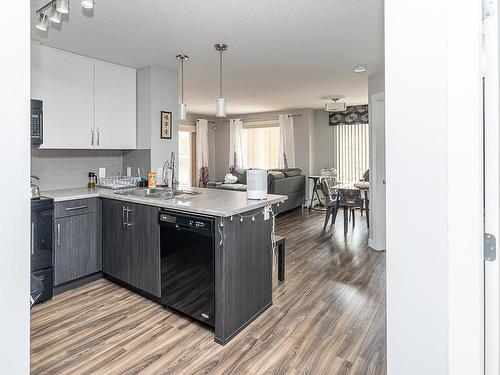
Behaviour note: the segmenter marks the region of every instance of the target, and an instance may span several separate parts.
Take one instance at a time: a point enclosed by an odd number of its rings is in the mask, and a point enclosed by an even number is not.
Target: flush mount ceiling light
[[[367,71],[367,66],[365,65],[359,64],[354,67],[354,72],[357,73],[363,73]]]
[[[43,31],[47,31],[48,25],[48,18],[46,14],[40,13],[38,22],[37,23],[35,27],[40,30]]]
[[[48,19],[49,19],[50,22],[57,23],[61,23],[61,19],[62,15],[61,13],[57,11],[56,6],[54,2],[52,2],[50,14]]]
[[[81,0],[80,2],[82,7],[86,9],[93,9],[94,5],[94,0]]]
[[[216,113],[216,117],[226,117],[226,107],[225,98],[223,98],[222,91],[222,53],[227,50],[228,46],[225,44],[221,43],[219,44],[215,44],[215,49],[219,52],[220,58],[220,94],[218,100],[217,98]]]
[[[56,3],[56,9],[59,13],[64,14],[70,13],[69,12],[69,0],[57,0]]]
[[[184,102],[184,72],[183,68],[184,62],[185,61],[189,59],[188,55],[180,54],[175,57],[181,62],[181,102],[179,106],[179,116],[180,120],[185,120],[187,115],[187,107],[185,103]]]

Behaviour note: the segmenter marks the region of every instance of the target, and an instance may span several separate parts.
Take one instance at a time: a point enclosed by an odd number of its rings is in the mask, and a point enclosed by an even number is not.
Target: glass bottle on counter
[[[93,189],[96,188],[96,174],[92,172],[89,172],[88,177],[88,182],[87,186],[89,189]]]

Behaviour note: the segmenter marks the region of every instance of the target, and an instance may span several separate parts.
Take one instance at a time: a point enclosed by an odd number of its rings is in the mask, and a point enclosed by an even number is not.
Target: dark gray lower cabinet
[[[145,205],[109,199],[102,199],[102,219],[103,269],[104,273],[157,297],[161,297],[160,278],[160,236],[158,220],[158,208]]]
[[[98,218],[96,212],[58,218],[54,220],[55,237],[54,276],[54,285],[60,285],[91,274],[101,270],[101,254],[99,244],[99,237]]]

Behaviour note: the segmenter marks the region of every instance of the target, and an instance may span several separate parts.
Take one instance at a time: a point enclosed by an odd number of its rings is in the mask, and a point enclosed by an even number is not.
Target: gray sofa
[[[268,171],[268,177],[267,181],[269,194],[285,195],[289,198],[278,207],[274,208],[275,215],[301,206],[305,200],[305,187],[306,177],[302,173],[301,169],[297,168],[290,168],[288,169],[272,169]],[[246,169],[233,169],[229,172],[238,178],[237,182],[233,184],[228,184],[218,181],[210,181],[207,186],[211,188],[240,191],[246,191]]]

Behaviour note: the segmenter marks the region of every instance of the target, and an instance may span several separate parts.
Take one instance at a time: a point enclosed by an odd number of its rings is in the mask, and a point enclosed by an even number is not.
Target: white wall
[[[312,129],[311,137],[313,141],[311,149],[312,166],[311,167],[311,174],[318,176],[322,168],[332,168],[334,165],[334,127],[329,125],[329,114],[323,110],[315,110],[315,120]]]
[[[387,211],[387,337],[389,375],[480,374],[482,370],[482,282],[481,163],[480,82],[481,2],[468,2],[422,0],[408,2],[394,1],[385,3],[385,60]]]
[[[148,66],[137,70],[137,148],[150,149],[151,153],[151,170],[154,171],[162,167],[165,161],[170,158],[171,152],[175,153],[177,159],[178,149],[178,126],[177,122],[178,114],[178,72],[157,66]],[[165,111],[172,112],[172,139],[160,139],[160,121],[161,111]]]
[[[30,238],[30,201],[29,196],[30,155],[29,132],[30,110],[30,2],[17,2],[9,11],[9,16],[3,20],[4,31],[0,35],[0,40],[5,58],[1,59],[0,66],[3,73],[0,88],[0,102],[2,116],[1,129],[3,144],[0,150],[0,158],[4,175],[11,181],[15,181],[14,185],[10,184],[2,184],[0,188],[0,198],[2,210],[0,217],[0,228],[2,267],[0,274],[0,374],[29,374],[29,332],[30,254],[29,250]]]

